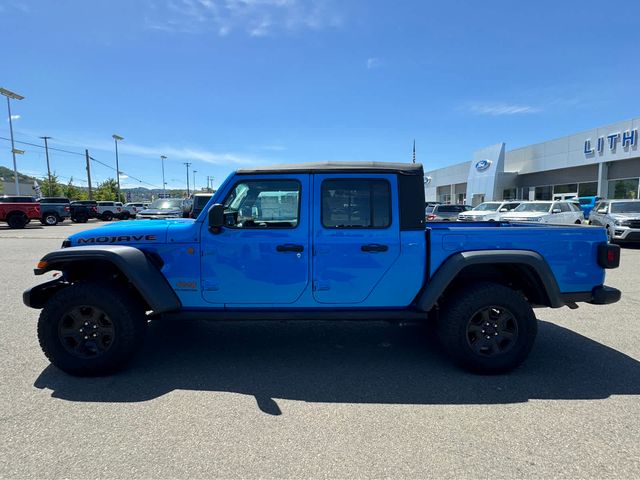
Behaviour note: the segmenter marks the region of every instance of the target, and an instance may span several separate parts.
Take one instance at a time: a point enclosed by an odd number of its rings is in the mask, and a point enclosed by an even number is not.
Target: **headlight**
[[[629,225],[629,221],[627,220],[615,220],[614,223],[617,226],[627,226]]]

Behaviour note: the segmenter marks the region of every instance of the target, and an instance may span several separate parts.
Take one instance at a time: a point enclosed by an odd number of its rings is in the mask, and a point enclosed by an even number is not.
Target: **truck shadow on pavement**
[[[219,392],[234,392],[255,396],[259,409],[274,416],[281,413],[275,398],[317,402],[408,404],[501,404],[523,402],[533,399],[602,399],[614,395],[640,395],[640,362],[622,353],[558,325],[541,321],[537,343],[525,364],[510,374],[497,376],[480,376],[467,373],[450,364],[424,326],[399,326],[384,323],[324,322],[270,323],[192,322],[182,323],[158,322],[150,326],[143,351],[125,371],[112,376],[99,378],[74,378],[49,365],[35,381],[35,387],[52,390],[52,397],[81,402],[141,402],[156,398],[177,389]]]

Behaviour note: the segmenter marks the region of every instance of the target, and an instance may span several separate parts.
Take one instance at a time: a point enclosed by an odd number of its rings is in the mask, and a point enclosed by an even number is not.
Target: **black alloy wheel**
[[[115,337],[116,332],[114,324],[104,311],[94,306],[82,305],[71,308],[62,318],[58,327],[59,341],[68,352],[76,357],[84,359],[97,357],[109,350]]]

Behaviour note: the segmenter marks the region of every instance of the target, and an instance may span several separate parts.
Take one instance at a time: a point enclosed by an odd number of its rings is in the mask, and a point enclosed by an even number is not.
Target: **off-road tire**
[[[21,212],[16,212],[11,214],[7,217],[6,221],[9,227],[15,229],[21,229],[25,227],[29,222],[29,220],[25,214]]]
[[[445,352],[460,366],[475,373],[488,374],[496,374],[508,372],[521,364],[531,351],[537,332],[537,322],[533,309],[521,293],[498,283],[483,282],[465,286],[450,294],[440,313],[438,320],[438,337]],[[493,325],[499,325],[498,320],[490,320],[491,325],[484,327],[484,323],[476,324],[477,320],[483,317],[484,312],[497,318],[508,318],[509,327],[493,329]],[[489,346],[494,334],[502,343],[482,352],[477,352],[478,346],[484,343],[486,338]],[[504,343],[509,332],[511,336],[510,343]],[[485,331],[479,328],[487,328],[485,337]]]
[[[147,323],[143,307],[125,287],[115,286],[102,282],[81,282],[59,291],[50,298],[41,312],[38,322],[38,336],[41,348],[51,363],[68,374],[79,376],[96,376],[110,374],[122,368],[139,349],[143,341]],[[84,308],[102,311],[111,325],[112,330],[111,341],[103,352],[86,359],[78,353],[71,353],[69,345],[65,346],[61,332],[63,328],[72,329],[64,326],[69,322],[70,313]],[[88,338],[83,333],[79,333],[79,343]]]
[[[71,218],[74,223],[87,223],[88,219],[89,219],[88,215],[84,214],[78,214],[78,215]]]
[[[109,221],[113,220],[114,217],[112,212],[108,211],[106,212],[104,212],[101,216],[101,220],[105,221]]]

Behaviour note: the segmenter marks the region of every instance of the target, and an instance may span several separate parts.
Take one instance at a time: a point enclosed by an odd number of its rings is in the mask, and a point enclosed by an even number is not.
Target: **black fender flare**
[[[473,265],[485,264],[489,265],[502,264],[523,265],[531,268],[537,275],[549,301],[549,306],[556,308],[564,306],[565,302],[560,291],[554,275],[548,264],[541,255],[536,252],[523,250],[483,250],[456,253],[447,259],[443,263],[428,281],[426,286],[418,295],[415,300],[416,309],[423,311],[430,311],[447,288],[464,268]]]
[[[34,271],[35,275],[41,275],[49,271],[56,270],[64,271],[66,266],[75,262],[85,262],[89,263],[97,261],[110,263],[121,272],[136,289],[156,314],[181,309],[181,303],[175,292],[159,269],[145,253],[139,249],[131,246],[113,245],[111,246],[89,246],[65,248],[51,252],[44,256]],[[51,291],[53,287],[50,281],[26,291],[23,296],[23,300],[26,305],[35,308],[42,308],[42,298],[45,290]],[[58,280],[59,284],[65,280]]]

